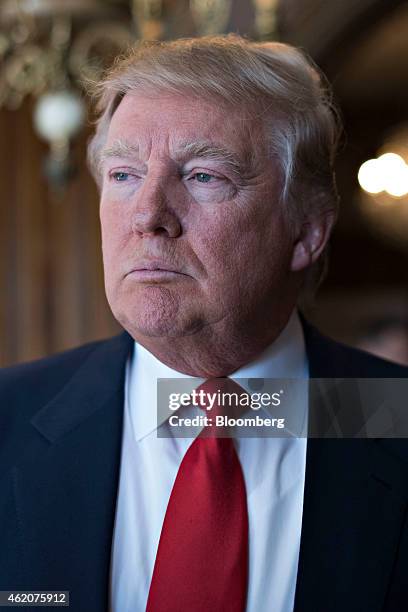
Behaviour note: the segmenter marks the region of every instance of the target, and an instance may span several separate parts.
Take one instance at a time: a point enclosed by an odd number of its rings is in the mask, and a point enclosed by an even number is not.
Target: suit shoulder
[[[21,416],[34,413],[37,407],[43,405],[60,391],[90,354],[104,345],[108,344],[114,339],[107,339],[88,343],[72,349],[61,352],[51,356],[28,362],[7,367],[0,370],[0,421],[5,418],[5,414],[16,416],[17,411]]]
[[[313,377],[326,377],[341,378],[345,377],[362,378],[408,378],[408,367],[378,357],[364,351],[334,340],[324,335],[303,318],[302,320],[307,350],[309,359],[312,363]]]
[[[396,378],[404,378],[408,377],[408,367],[376,356],[363,350],[352,347],[338,342],[334,342],[337,346],[337,350],[343,352],[343,359],[349,361],[351,366],[360,371],[361,373],[371,377]]]
[[[88,354],[104,341],[92,342],[42,358],[5,367],[0,370],[0,389],[4,384],[24,381],[28,382],[32,379],[37,379],[38,376],[47,375],[53,371],[58,372],[61,368],[65,369],[80,363]]]

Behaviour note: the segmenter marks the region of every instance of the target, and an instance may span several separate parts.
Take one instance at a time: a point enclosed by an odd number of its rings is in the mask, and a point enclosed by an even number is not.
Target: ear
[[[319,257],[327,244],[335,219],[335,215],[333,211],[329,211],[319,216],[307,219],[301,226],[298,234],[295,240],[291,264],[291,271],[300,271],[305,269],[314,263]]]

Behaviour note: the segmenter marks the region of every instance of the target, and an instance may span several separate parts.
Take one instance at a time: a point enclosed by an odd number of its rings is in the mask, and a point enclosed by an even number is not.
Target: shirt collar
[[[127,363],[125,393],[125,405],[129,412],[130,419],[136,440],[140,440],[154,431],[161,425],[165,418],[158,422],[157,415],[157,378],[193,378],[171,368],[160,361],[151,353],[136,342],[132,357]],[[297,311],[294,310],[287,324],[276,340],[251,362],[240,368],[232,374],[231,378],[243,379],[240,383],[249,391],[246,381],[252,378],[308,378],[308,366],[302,326]],[[205,381],[201,378],[196,378],[197,386]],[[303,410],[299,418],[304,418]]]

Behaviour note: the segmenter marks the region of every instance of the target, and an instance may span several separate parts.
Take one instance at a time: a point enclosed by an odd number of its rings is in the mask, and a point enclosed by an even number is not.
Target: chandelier
[[[152,40],[221,33],[227,31],[234,11],[234,0],[2,0],[0,7],[0,107],[16,111],[27,97],[35,98],[33,121],[36,132],[49,143],[49,154],[45,166],[45,172],[50,184],[64,186],[73,172],[70,156],[70,142],[85,126],[87,110],[83,88],[87,82],[97,80],[115,57],[137,40],[146,39]],[[244,33],[260,39],[273,38],[275,33],[277,0],[252,0],[252,21]]]

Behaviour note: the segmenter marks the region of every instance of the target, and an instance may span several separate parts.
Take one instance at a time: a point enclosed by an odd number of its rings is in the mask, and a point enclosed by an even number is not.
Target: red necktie
[[[219,437],[204,430],[190,446],[181,463],[172,489],[163,524],[147,603],[146,612],[244,612],[246,605],[248,574],[248,520],[245,485],[241,466],[231,437]],[[201,385],[199,389],[214,391],[214,382],[221,392],[227,388],[243,394],[243,389],[229,379],[214,379]],[[211,416],[221,408],[217,405],[207,414]]]

